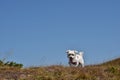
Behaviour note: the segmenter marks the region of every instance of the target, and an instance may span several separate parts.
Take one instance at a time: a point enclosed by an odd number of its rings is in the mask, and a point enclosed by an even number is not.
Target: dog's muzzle
[[[69,57],[70,61],[74,59],[71,57]]]
[[[71,63],[75,65],[77,64],[77,62],[73,62],[73,58],[71,57],[69,57],[70,64]]]

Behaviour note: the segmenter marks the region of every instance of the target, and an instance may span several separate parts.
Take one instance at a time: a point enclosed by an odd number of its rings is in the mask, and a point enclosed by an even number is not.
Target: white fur
[[[67,50],[66,52],[69,59],[69,65],[72,66],[78,67],[79,66],[84,67],[84,61],[83,56],[83,52],[79,52],[78,54],[78,51],[74,50]]]

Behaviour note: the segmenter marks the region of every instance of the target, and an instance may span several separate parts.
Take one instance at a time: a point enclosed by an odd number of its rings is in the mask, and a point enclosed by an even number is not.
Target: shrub
[[[22,68],[23,66],[23,64],[21,64],[11,61],[12,62],[6,61],[8,62],[2,62],[4,61],[0,60],[0,66],[6,66],[13,67],[17,67]]]
[[[2,60],[0,60],[0,66],[2,66],[4,64]]]

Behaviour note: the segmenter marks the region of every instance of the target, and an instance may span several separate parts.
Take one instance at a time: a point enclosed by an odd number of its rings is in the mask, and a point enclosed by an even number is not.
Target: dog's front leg
[[[84,67],[84,63],[82,63],[81,66]]]
[[[76,67],[80,66],[79,65],[79,62],[76,62],[75,68]]]

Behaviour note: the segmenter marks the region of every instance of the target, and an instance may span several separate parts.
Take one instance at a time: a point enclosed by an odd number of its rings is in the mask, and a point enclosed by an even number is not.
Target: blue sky
[[[84,1],[78,0],[27,0],[1,0],[0,3],[0,59],[2,59],[6,56],[6,61],[13,61],[24,64],[24,66],[32,66],[47,65],[60,64],[67,65],[68,62],[65,51],[68,49],[74,49],[80,51],[84,51],[85,64],[92,64],[101,63],[108,60],[118,57],[120,57],[120,9],[120,1],[118,0],[88,0]]]

